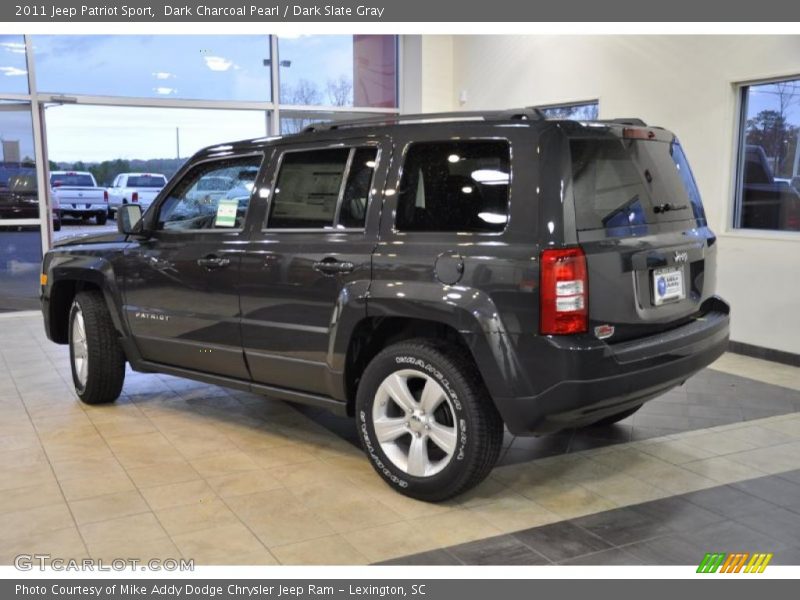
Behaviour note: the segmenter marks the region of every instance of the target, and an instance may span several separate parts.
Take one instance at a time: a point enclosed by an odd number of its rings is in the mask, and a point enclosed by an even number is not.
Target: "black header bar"
[[[20,22],[277,22],[782,22],[800,22],[800,2],[784,0],[624,0],[333,0],[327,2],[310,0],[194,0],[170,2],[147,0],[69,0],[45,1],[4,0],[0,5],[0,21],[7,23]]]

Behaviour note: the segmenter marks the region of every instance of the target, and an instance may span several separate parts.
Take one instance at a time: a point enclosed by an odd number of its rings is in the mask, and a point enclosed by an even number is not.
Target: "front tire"
[[[99,291],[82,291],[77,294],[70,310],[69,327],[69,342],[72,377],[76,393],[85,404],[98,404],[114,402],[119,396],[123,386],[125,371],[125,358],[103,296]]]
[[[453,345],[423,339],[399,343],[382,351],[368,365],[359,384],[356,401],[357,424],[364,449],[374,468],[384,480],[402,494],[421,500],[435,502],[449,499],[477,485],[488,475],[499,457],[503,435],[503,423],[467,352]]]

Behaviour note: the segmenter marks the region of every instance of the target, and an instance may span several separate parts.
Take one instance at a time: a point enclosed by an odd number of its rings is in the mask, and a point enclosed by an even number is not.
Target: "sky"
[[[0,35],[0,92],[25,94],[28,92],[27,75],[24,40],[23,36]]]
[[[89,36],[33,36],[37,83],[39,91],[64,94],[241,101],[270,101],[269,65],[263,62],[270,59],[269,37],[264,35],[196,36],[93,35]],[[56,161],[99,161],[117,158],[161,158],[177,156],[176,127],[180,133],[180,153],[184,158],[202,147],[219,142],[265,135],[267,114],[262,111],[130,108],[65,104],[46,108],[49,158]],[[352,35],[280,37],[279,44],[280,61],[290,61],[290,66],[280,67],[283,84],[294,85],[302,78],[314,82],[324,91],[327,80],[353,75],[353,48]],[[0,36],[0,92],[27,93],[27,77],[22,36]],[[5,139],[20,139],[23,146],[30,143],[30,120],[0,116],[0,135]]]
[[[779,97],[777,87],[773,84],[751,85],[748,101],[748,118],[753,117],[763,110],[778,110],[779,106]],[[786,112],[787,120],[796,126],[800,126],[800,81],[796,81],[792,89],[785,88],[785,92],[787,99],[791,93]]]
[[[271,101],[270,75],[270,44],[268,35],[212,35],[161,36],[115,35],[111,36],[32,36],[38,89],[47,92],[117,96],[219,100]],[[290,66],[281,67],[281,80],[290,85],[302,78],[316,82],[323,88],[328,79],[353,75],[353,36],[336,35],[332,36],[302,36],[279,39],[280,62],[290,61]],[[0,54],[4,58],[15,55],[8,51]]]
[[[141,108],[75,105],[49,106],[45,112],[49,158],[57,162],[99,162],[117,158],[130,159],[177,158],[176,127],[180,138],[180,157],[186,158],[204,146],[235,140],[266,136],[267,113],[263,111],[236,111],[224,110]]]
[[[269,66],[263,63],[271,57],[268,35],[179,36],[97,35],[89,36],[33,36],[39,91],[56,93],[188,99],[270,101]],[[186,156],[203,146],[239,138],[257,137],[265,134],[266,114],[259,111],[210,111],[175,109],[152,109],[64,105],[46,109],[49,157],[57,161],[98,161],[117,158],[163,158],[176,156],[176,127],[180,130],[181,156]],[[282,83],[294,86],[301,78],[317,83],[324,95],[326,81],[353,73],[353,50],[352,35],[280,37],[279,42],[280,61],[290,61],[291,65],[280,67]],[[27,74],[22,36],[1,35],[0,40],[0,92],[27,93]],[[20,140],[23,155],[33,153],[30,138],[30,118],[17,111],[0,111],[0,138]],[[776,100],[770,85],[752,86],[748,114],[774,107]],[[788,112],[791,121],[800,125],[800,97]]]

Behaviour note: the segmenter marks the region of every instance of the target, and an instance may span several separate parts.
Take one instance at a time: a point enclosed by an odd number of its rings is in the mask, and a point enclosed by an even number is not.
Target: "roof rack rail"
[[[646,122],[639,118],[614,118],[612,119],[602,119],[596,120],[593,122],[627,125],[644,127],[648,126]]]
[[[492,111],[462,111],[398,115],[383,115],[350,120],[334,121],[313,124],[304,128],[301,132],[309,132],[324,131],[372,125],[384,125],[410,123],[475,120],[493,121],[516,120],[544,120],[545,116],[540,110],[534,107],[524,107],[526,108]]]

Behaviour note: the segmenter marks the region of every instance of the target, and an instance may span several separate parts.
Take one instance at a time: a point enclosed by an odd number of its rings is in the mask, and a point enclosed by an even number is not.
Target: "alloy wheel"
[[[430,477],[440,472],[450,463],[457,447],[458,427],[451,401],[443,387],[429,375],[412,369],[396,371],[385,378],[378,388],[373,404],[372,423],[377,440],[383,452],[396,467],[411,476],[420,477]]]
[[[73,318],[71,336],[73,366],[75,375],[81,387],[85,387],[88,375],[88,346],[86,338],[86,330],[82,311],[78,308],[74,314]]]

